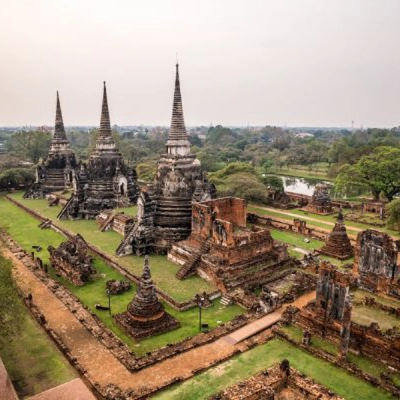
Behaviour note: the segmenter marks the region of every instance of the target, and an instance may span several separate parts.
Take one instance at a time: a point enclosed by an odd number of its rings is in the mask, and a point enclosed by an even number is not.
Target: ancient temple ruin
[[[138,190],[136,171],[125,164],[121,154],[117,148],[112,136],[105,81],[104,83],[103,98],[100,128],[97,135],[95,147],[89,157],[88,165],[83,165],[74,173],[73,186],[74,192],[71,198],[64,207],[58,216],[61,219],[94,219],[101,211],[112,209],[118,207],[125,207],[136,202],[138,194]]]
[[[119,326],[135,339],[139,340],[178,328],[180,325],[179,321],[174,318],[164,310],[164,308],[157,296],[155,286],[152,280],[148,256],[145,256],[143,273],[137,288],[137,292],[134,298],[129,304],[126,312],[115,315],[115,319]]]
[[[217,394],[210,397],[210,400],[303,400],[307,399],[332,400],[345,400],[327,388],[317,383],[303,374],[291,367],[288,360],[282,360],[279,364],[274,366],[243,381],[235,384],[224,389]]]
[[[159,160],[154,184],[144,194],[139,197],[138,207],[139,209],[138,222],[126,236],[116,251],[117,255],[123,255],[132,253],[143,254],[150,252],[166,253],[174,242],[185,239],[189,236],[191,229],[191,223],[192,203],[217,197],[215,186],[208,183],[207,178],[201,167],[200,162],[191,151],[184,120],[178,65],[177,63],[171,125],[166,146],[166,152]]]
[[[48,249],[50,256],[50,262],[57,274],[64,277],[77,286],[81,286],[97,273],[95,269],[92,265],[92,257],[90,256],[88,247],[84,239],[78,233],[74,239],[61,243],[57,249],[50,245]]]
[[[306,211],[322,215],[327,215],[333,213],[333,208],[331,198],[329,192],[329,186],[322,183],[320,183],[315,186],[315,189],[310,201],[305,208]]]
[[[277,276],[292,268],[292,260],[288,255],[286,246],[273,240],[269,230],[257,227],[247,228],[247,222],[246,203],[243,199],[228,197],[193,204],[192,227],[192,232],[187,240],[174,243],[168,254],[169,259],[180,266],[177,276],[178,279],[183,279],[197,273],[206,279],[211,281],[224,292],[240,287],[244,288],[255,283],[262,283],[273,276]]]
[[[73,173],[77,166],[75,155],[66,136],[62,115],[58,91],[57,93],[56,110],[55,127],[53,136],[47,158],[36,168],[36,180],[26,192],[23,197],[27,199],[34,199],[43,198],[47,195],[53,192],[61,192],[72,186]]]
[[[316,300],[301,310],[297,323],[308,331],[320,336],[325,337],[336,338],[338,331],[340,336],[340,344],[339,357],[346,357],[349,344],[350,335],[352,302],[349,291],[351,279],[351,274],[339,271],[335,266],[327,262],[321,262],[319,269],[319,275],[317,283]]]
[[[358,234],[357,239],[353,272],[359,279],[359,286],[368,290],[376,292],[381,292],[398,297],[400,297],[400,288],[399,277],[400,273],[398,265],[399,263],[399,251],[400,241],[394,240],[387,234],[376,230],[366,230]]]
[[[325,244],[321,249],[317,250],[319,253],[327,255],[336,258],[340,260],[345,260],[353,257],[354,253],[350,240],[347,233],[342,212],[340,211],[338,215],[337,221],[333,229],[326,239]]]

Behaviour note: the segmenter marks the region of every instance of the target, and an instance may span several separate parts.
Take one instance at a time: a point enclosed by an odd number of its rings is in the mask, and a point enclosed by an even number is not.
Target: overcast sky
[[[188,126],[203,124],[315,126],[350,126],[353,119],[355,126],[400,126],[400,0],[163,0],[0,0],[0,125],[54,124],[56,90],[59,90],[65,125],[95,125],[99,123],[103,80],[107,83],[112,124],[168,125],[171,116],[176,52],[179,58],[185,119]]]

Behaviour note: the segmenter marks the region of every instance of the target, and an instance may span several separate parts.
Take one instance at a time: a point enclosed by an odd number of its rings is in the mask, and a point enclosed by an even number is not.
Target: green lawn
[[[15,193],[11,196],[26,206],[38,212],[43,216],[52,220],[58,225],[74,233],[79,233],[88,241],[106,253],[131,272],[137,275],[141,274],[143,263],[143,258],[133,255],[122,257],[115,257],[115,251],[123,238],[115,231],[100,232],[99,226],[95,220],[83,220],[77,221],[63,220],[61,221],[56,219],[57,215],[60,211],[60,207],[49,207],[46,200],[22,200],[22,193]],[[180,302],[190,300],[196,294],[204,291],[210,292],[216,289],[210,283],[196,275],[182,281],[175,278],[175,275],[179,267],[168,260],[166,256],[158,255],[150,255],[150,263],[154,280],[158,287],[165,291],[176,300]],[[4,221],[13,224],[21,224],[21,230],[23,225],[21,222],[27,215],[21,210],[14,212],[16,207],[9,202],[5,198],[0,198],[0,212],[8,213],[11,212],[14,216],[10,219],[6,216]],[[135,213],[135,208],[129,208],[131,214]],[[28,237],[35,237],[35,234]]]
[[[314,167],[312,170],[306,169],[301,169],[293,167],[288,168],[272,168],[268,173],[279,175],[296,177],[307,178],[320,179],[330,181],[334,180],[328,176],[326,170],[320,170],[315,171]]]
[[[395,316],[376,308],[368,307],[364,305],[360,305],[354,304],[352,311],[352,321],[362,325],[369,326],[373,322],[377,322],[382,330],[383,331],[395,327],[393,326],[400,327],[400,319],[396,318]]]
[[[396,300],[395,298],[392,298],[380,295],[379,296],[371,292],[364,290],[360,289],[356,289],[351,292],[351,293],[354,297],[355,300],[360,301],[364,301],[365,296],[366,297],[371,297],[375,299],[378,302],[385,305],[394,307],[399,308],[400,308],[400,300]]]
[[[183,312],[177,312],[164,303],[167,311],[180,320],[181,324],[179,329],[136,343],[120,329],[106,311],[95,310],[96,303],[107,304],[108,300],[105,290],[105,284],[108,279],[125,279],[122,275],[97,257],[94,264],[98,273],[94,280],[80,287],[76,287],[63,278],[56,276],[53,270],[49,269],[50,275],[55,279],[59,280],[85,304],[89,306],[90,310],[98,315],[105,325],[109,327],[119,337],[138,354],[143,354],[152,351],[169,343],[174,343],[198,333],[198,310],[194,308]],[[60,234],[51,229],[39,229],[37,220],[27,214],[4,198],[0,196],[0,225],[5,228],[18,242],[25,250],[32,251],[31,244],[40,244],[44,249],[38,254],[45,263],[49,263],[49,255],[47,249],[48,245],[57,246],[66,239]],[[217,299],[212,307],[203,311],[203,320],[213,328],[218,325],[217,321],[227,322],[243,311],[239,306],[233,305],[227,307],[220,305]],[[112,297],[112,310],[113,314],[125,311],[128,304],[132,299],[135,292],[133,287],[129,292]],[[150,265],[153,276],[157,265],[160,269],[166,265],[162,263],[163,256],[150,257]],[[143,264],[143,258],[135,257],[125,258],[138,260],[137,274],[141,275]],[[183,287],[187,281],[179,281]],[[83,222],[91,223],[94,221],[78,221]],[[103,235],[116,232],[108,232],[100,235]],[[203,282],[202,278],[198,278],[199,282]],[[189,280],[191,286],[195,282]],[[201,287],[196,292],[203,291]]]
[[[273,339],[265,344],[254,348],[204,372],[190,379],[156,395],[152,398],[163,400],[198,400],[205,399],[227,387],[232,385],[268,368],[286,358],[292,366],[321,384],[334,391],[348,400],[385,400],[394,399],[388,393],[361,380],[332,365],[313,356],[279,339]]]
[[[304,237],[301,235],[284,231],[277,230],[275,229],[271,229],[271,234],[273,238],[277,240],[288,244],[295,247],[310,251],[321,248],[325,243],[322,241],[310,238],[308,243],[304,242]]]
[[[319,220],[317,221],[307,221],[307,225],[312,226],[320,227],[328,230],[332,230],[333,226],[326,223],[328,222],[335,223],[337,219],[337,213],[327,216],[310,213],[300,209],[292,209],[286,211],[299,216],[299,218],[306,217],[304,216]],[[276,209],[273,211],[265,209],[265,206],[259,206],[252,204],[248,207],[248,211],[264,216],[276,217],[289,222],[293,222],[294,217],[286,215],[283,210]],[[376,227],[363,223],[351,221],[346,221],[346,225],[362,229],[373,229],[384,232],[396,238],[400,238],[399,232],[385,227]],[[352,235],[356,235],[360,232],[347,227],[347,232]],[[349,210],[344,210],[345,215],[351,211]]]
[[[18,302],[18,319],[20,323],[18,326],[17,331],[1,328],[0,345],[0,355],[12,380],[20,398],[25,398],[41,392],[48,389],[69,381],[77,377],[75,371],[69,364],[56,346],[34,319],[19,297],[15,292],[11,292],[14,297],[13,301]],[[6,260],[0,255],[0,268],[7,268]]]

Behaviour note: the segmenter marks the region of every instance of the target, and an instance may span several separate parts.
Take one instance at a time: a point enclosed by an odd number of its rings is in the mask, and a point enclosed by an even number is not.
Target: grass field
[[[141,275],[143,263],[143,258],[134,255],[130,255],[123,257],[116,257],[115,252],[122,239],[121,235],[114,231],[100,232],[99,226],[95,220],[83,220],[77,221],[63,220],[61,221],[56,219],[57,215],[60,211],[60,207],[49,207],[46,200],[22,200],[22,193],[13,193],[12,197],[39,213],[43,216],[52,220],[58,225],[74,233],[80,233],[87,241],[106,253],[131,272],[137,275]],[[154,280],[158,287],[165,291],[176,300],[180,302],[190,300],[196,294],[204,291],[210,292],[215,289],[210,283],[196,275],[182,281],[175,278],[175,275],[179,267],[168,260],[166,256],[158,255],[150,255],[150,263]],[[19,225],[23,226],[22,221],[26,216],[26,212],[15,213],[15,207],[5,199],[0,199],[0,213],[2,209],[6,213],[12,212],[15,216],[9,221],[12,229],[19,229],[13,225]],[[31,234],[26,235],[26,238],[35,238],[35,232]],[[129,212],[134,214],[135,208],[130,206]]]
[[[362,325],[369,326],[373,322],[377,322],[382,330],[385,331],[395,326],[400,328],[400,320],[394,316],[384,311],[363,305],[357,305],[357,304],[353,306],[352,313],[352,321]]]
[[[254,348],[200,374],[153,397],[160,400],[198,400],[205,399],[231,385],[268,368],[284,359],[288,359],[293,367],[311,378],[342,396],[347,400],[388,400],[394,398],[384,391],[348,374],[344,371],[301,350],[280,339],[273,339],[265,344]]]
[[[310,226],[320,227],[328,230],[332,230],[333,226],[326,222],[335,223],[337,219],[337,213],[325,216],[311,213],[300,209],[282,210],[276,209],[272,211],[265,209],[265,206],[259,206],[252,204],[248,207],[248,211],[258,214],[258,215],[275,217],[292,222],[295,217],[286,215],[285,212],[297,215],[299,218],[304,217],[308,217],[318,220],[316,221],[307,220],[307,225]],[[356,235],[360,232],[350,228],[354,227],[362,229],[373,229],[387,233],[393,237],[400,238],[399,232],[385,227],[376,227],[363,223],[349,221],[345,221],[348,234]],[[348,210],[344,210],[344,214],[351,212]]]
[[[312,167],[311,169],[306,166],[298,166],[292,165],[294,166],[279,168],[271,168],[268,173],[279,175],[296,177],[305,178],[315,178],[324,180],[329,181],[333,181],[333,178],[329,177],[328,174],[327,168],[317,167]]]
[[[25,398],[33,395],[71,380],[77,377],[75,371],[69,364],[56,346],[33,318],[19,297],[16,294],[14,300],[21,303],[18,313],[18,317],[20,321],[19,329],[15,332],[7,329],[1,329],[0,346],[0,355],[12,380],[20,398]],[[0,255],[0,268],[5,268],[6,260]]]
[[[143,354],[168,344],[177,342],[198,333],[198,310],[194,308],[183,312],[177,312],[164,303],[167,311],[180,320],[181,325],[179,329],[136,343],[120,329],[106,311],[96,310],[94,304],[108,304],[108,298],[105,291],[105,284],[108,279],[125,279],[122,275],[111,267],[107,265],[100,259],[96,258],[94,262],[98,274],[94,280],[80,287],[76,287],[61,277],[57,277],[50,267],[49,274],[55,279],[59,280],[85,304],[89,306],[90,310],[98,315],[105,325],[109,327],[119,337],[138,354]],[[6,229],[20,244],[26,251],[31,251],[32,244],[40,244],[43,248],[39,255],[45,263],[49,263],[48,245],[57,246],[65,240],[63,236],[50,229],[41,230],[37,227],[38,221],[8,201],[4,197],[0,197],[0,225]],[[243,311],[239,306],[233,305],[227,307],[223,306],[216,300],[213,307],[203,310],[203,321],[213,328],[218,325],[218,321],[227,322]],[[112,296],[112,313],[116,314],[125,311],[128,304],[132,299],[135,292],[134,286],[129,292],[116,296]],[[150,258],[150,268],[154,275],[154,266],[161,257]],[[140,268],[136,272],[141,275],[143,264],[143,258],[136,257],[140,262]],[[179,281],[183,287],[187,281]]]

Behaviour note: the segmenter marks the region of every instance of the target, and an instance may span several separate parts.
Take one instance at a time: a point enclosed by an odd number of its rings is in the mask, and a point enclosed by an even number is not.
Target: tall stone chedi
[[[206,200],[217,197],[215,187],[207,182],[207,178],[201,167],[200,162],[191,151],[184,120],[179,75],[179,67],[176,63],[176,74],[171,125],[166,146],[166,153],[161,156],[158,163],[156,176],[153,184],[138,206],[138,222],[126,236],[117,250],[117,256],[131,253],[144,254],[154,251],[160,253],[166,253],[174,242],[186,239],[190,235],[191,229],[192,202]],[[144,203],[153,205],[149,207],[142,206]]]
[[[47,158],[36,169],[36,180],[24,195],[24,198],[29,198],[33,199],[40,198],[44,198],[48,193],[63,191],[72,185],[73,173],[77,166],[75,155],[72,150],[66,135],[62,115],[58,92],[57,91],[56,113],[54,134],[51,143]]]
[[[106,86],[104,81],[103,100],[100,127],[96,140],[95,147],[89,157],[88,165],[82,165],[80,169],[74,175],[73,188],[74,186],[74,193],[72,197],[67,203],[59,215],[59,219],[93,219],[103,210],[119,207],[125,207],[137,201],[138,189],[136,171],[126,166],[112,136],[110,120],[107,97]]]

